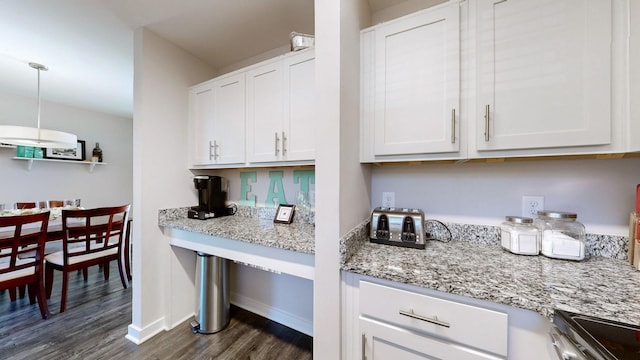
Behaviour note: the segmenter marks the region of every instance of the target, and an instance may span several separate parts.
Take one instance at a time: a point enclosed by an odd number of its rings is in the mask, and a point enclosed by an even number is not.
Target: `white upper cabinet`
[[[247,72],[247,108],[248,130],[248,159],[249,163],[308,161],[314,160],[315,156],[315,78],[314,55],[313,50],[306,50],[299,53],[292,54],[276,61],[266,63]]]
[[[191,165],[196,166],[222,164],[239,164],[245,162],[245,120],[244,111],[245,87],[244,74],[239,74],[232,76],[212,80],[196,86],[190,89],[190,141],[192,148],[192,154]]]
[[[190,136],[189,143],[191,147],[191,165],[200,165],[211,164],[213,159],[210,152],[210,142],[213,136],[213,102],[214,94],[212,80],[194,87],[190,89],[189,96],[190,107],[189,114],[189,132]]]
[[[214,130],[213,159],[215,164],[245,163],[245,75],[241,73],[214,81]]]
[[[477,55],[476,150],[489,150],[532,149],[604,145],[612,142],[612,0],[479,0],[477,12]]]
[[[362,33],[362,96],[363,156],[370,159],[379,156],[409,154],[448,153],[460,151],[459,135],[460,91],[460,11],[458,3],[452,2],[379,25]]]
[[[276,163],[283,165],[311,164],[315,158],[315,73],[313,48],[283,55],[233,72],[189,88],[189,143],[191,148],[190,165],[196,168],[217,168],[242,167],[255,164]]]
[[[317,120],[315,116],[315,60],[313,51],[307,51],[285,58],[284,62],[284,128],[285,136],[283,140],[283,157],[289,161],[315,160],[315,124]]]
[[[247,101],[248,137],[248,162],[264,162],[277,161],[281,156],[283,109],[283,84],[282,61],[275,61],[263,65],[247,72]]]
[[[632,2],[607,0],[470,0],[451,1],[361,31],[361,162],[441,160],[624,153],[640,149],[640,142],[631,136],[638,127],[634,115],[639,107],[633,95],[638,88],[633,80],[637,76],[636,21],[640,12]]]

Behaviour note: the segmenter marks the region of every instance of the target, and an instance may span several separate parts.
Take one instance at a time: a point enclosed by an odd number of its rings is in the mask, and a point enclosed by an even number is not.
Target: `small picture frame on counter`
[[[283,204],[279,204],[274,219],[274,223],[278,223],[289,224],[292,222],[294,213],[295,211],[295,205]]]

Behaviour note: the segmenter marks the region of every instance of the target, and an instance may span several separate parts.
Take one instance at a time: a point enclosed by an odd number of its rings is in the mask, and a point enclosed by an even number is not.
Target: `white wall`
[[[409,14],[427,8],[446,2],[447,0],[408,0],[399,3],[396,5],[377,11],[371,15],[371,23],[374,25]]]
[[[192,174],[187,168],[187,125],[188,103],[187,88],[213,76],[213,69],[176,46],[145,29],[136,29],[134,36],[134,212],[136,224],[133,228],[133,278],[132,323],[129,327],[128,338],[135,342],[141,342],[179,320],[171,317],[171,308],[184,305],[176,302],[171,291],[169,285],[173,281],[194,281],[171,272],[171,266],[195,269],[195,257],[193,252],[171,248],[158,225],[158,209],[177,207],[197,201],[192,191]]]
[[[628,99],[630,108],[629,115],[631,123],[631,131],[627,134],[632,150],[640,151],[640,137],[637,135],[640,134],[640,44],[640,2],[636,1],[629,1],[629,8],[631,21],[629,21],[630,34],[629,41],[629,66],[630,75],[629,88],[630,95]]]
[[[252,57],[230,65],[217,69],[216,76],[220,76],[242,68],[248,66],[259,63],[259,62],[273,58],[290,52],[290,45],[287,44],[257,55]]]
[[[316,39],[316,92],[317,96],[316,159],[316,223],[314,305],[314,359],[339,359],[342,339],[341,332],[341,308],[339,239],[369,214],[369,199],[368,190],[369,176],[367,167],[360,165],[358,160],[359,148],[359,31],[368,20],[368,6],[366,1],[339,0],[341,1],[315,1]]]
[[[89,159],[93,148],[98,141],[103,151],[105,165],[96,166],[93,173],[89,173],[89,166],[75,163],[43,162],[34,162],[31,171],[27,171],[27,161],[11,160],[17,154],[15,149],[0,148],[0,202],[9,206],[18,201],[62,200],[80,198],[84,207],[91,207],[126,204],[132,203],[132,119],[125,118],[49,102],[41,101],[41,127],[45,128],[75,133],[79,140],[86,140],[86,155]],[[30,126],[37,126],[37,102],[35,98],[22,97],[8,93],[0,93],[0,124]]]
[[[543,160],[490,163],[406,165],[372,166],[372,207],[380,206],[382,192],[390,191],[395,192],[396,206],[419,208],[423,209],[427,218],[433,218],[443,221],[497,225],[508,215],[520,215],[522,195],[541,195],[545,197],[545,209],[562,210],[577,212],[579,221],[585,223],[587,232],[592,233],[627,236],[629,212],[634,210],[635,187],[640,183],[640,158],[622,159],[576,160]]]
[[[142,280],[133,287],[133,314],[127,337],[135,343],[143,342],[158,332],[176,326],[191,317],[195,309],[195,252],[169,246],[169,240],[158,226],[158,209],[197,205],[197,194],[192,181],[194,174],[188,170],[187,141],[188,87],[214,77],[214,70],[183,50],[145,29],[138,29],[135,34],[134,145],[134,203],[139,211],[133,213],[139,226],[134,226],[133,261],[133,276]],[[249,310],[274,319],[285,318],[295,319],[308,324],[312,322],[312,285],[310,281],[233,265],[232,301]],[[234,182],[232,196],[237,199],[239,193],[237,169],[220,173]],[[263,181],[269,170],[258,169],[260,186],[267,187],[269,182]],[[288,176],[285,184],[293,184]]]

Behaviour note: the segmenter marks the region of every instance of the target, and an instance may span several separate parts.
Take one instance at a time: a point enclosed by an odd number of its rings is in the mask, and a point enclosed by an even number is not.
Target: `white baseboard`
[[[128,325],[128,333],[125,338],[134,343],[138,345],[149,339],[159,333],[163,331],[167,330],[164,324],[164,318],[160,318],[155,321],[142,329],[132,324]]]
[[[310,336],[313,336],[313,319],[306,319],[278,308],[275,308],[267,304],[259,302],[253,299],[234,292],[230,294],[230,300],[232,304],[286,326]]]
[[[195,318],[195,312],[193,312],[184,316],[184,317],[170,325],[166,330],[168,330],[172,329],[185,322],[186,321],[194,320]]]
[[[274,321],[310,336],[313,336],[313,323],[312,319],[306,319],[278,308],[273,307],[269,305],[248,297],[240,295],[237,293],[230,293],[230,299],[231,303],[239,307]],[[128,327],[128,334],[124,337],[128,340],[138,345],[149,339],[159,333],[175,327],[194,316],[193,313],[187,315],[183,319],[171,324],[169,328],[165,327],[164,318],[159,319],[141,329],[131,323]]]

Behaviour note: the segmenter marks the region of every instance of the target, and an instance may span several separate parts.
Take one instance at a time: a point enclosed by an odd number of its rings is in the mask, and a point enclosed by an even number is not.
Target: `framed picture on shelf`
[[[276,213],[274,220],[274,223],[279,223],[290,224],[292,221],[295,209],[295,205],[279,204]]]
[[[44,158],[51,159],[71,160],[78,161],[85,161],[85,140],[77,140],[77,148],[73,149],[46,148]]]

